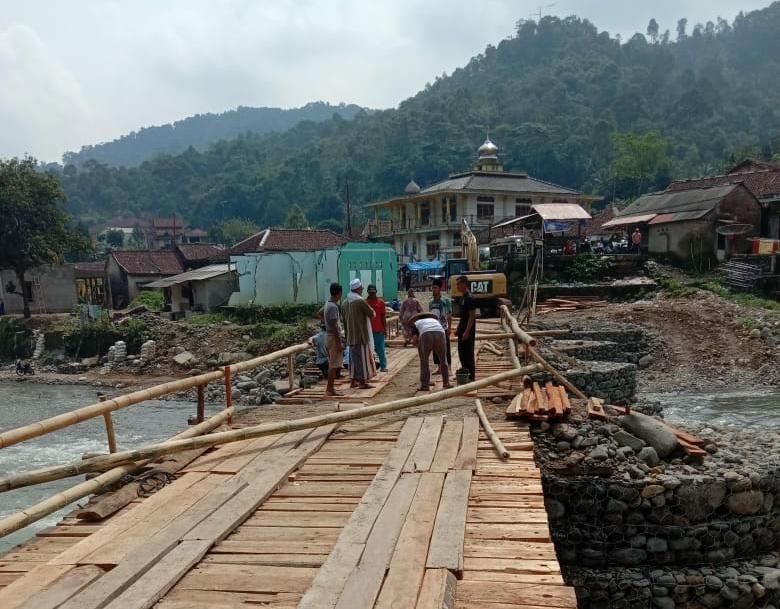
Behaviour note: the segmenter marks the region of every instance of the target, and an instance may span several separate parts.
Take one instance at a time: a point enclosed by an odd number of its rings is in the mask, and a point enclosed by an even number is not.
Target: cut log
[[[588,416],[589,418],[603,421],[607,420],[607,415],[603,407],[603,400],[595,397],[591,397],[587,402]]]

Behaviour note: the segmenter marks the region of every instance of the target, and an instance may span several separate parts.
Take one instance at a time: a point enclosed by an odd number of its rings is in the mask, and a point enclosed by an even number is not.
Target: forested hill
[[[740,16],[732,24],[722,21],[700,25],[650,23],[649,32],[621,42],[583,19],[544,17],[540,22],[520,21],[515,36],[487,49],[451,75],[439,79],[393,110],[358,114],[351,122],[336,117],[320,123],[304,122],[283,134],[251,135],[219,143],[202,153],[191,148],[180,155],[160,158],[134,169],[110,169],[96,164],[84,170],[66,167],[63,181],[74,212],[88,218],[117,214],[179,213],[200,227],[231,217],[247,217],[262,226],[280,224],[293,204],[302,206],[311,224],[343,220],[342,203],[347,180],[354,206],[400,194],[412,175],[421,186],[468,168],[487,130],[498,145],[506,168],[611,198],[629,198],[666,184],[670,178],[717,172],[731,160],[748,155],[767,157],[780,152],[780,2],[768,8]]]
[[[312,102],[300,108],[287,109],[243,107],[217,114],[211,113],[197,115],[165,125],[145,127],[110,142],[85,146],[78,152],[67,152],[62,156],[65,163],[82,164],[90,159],[114,167],[126,166],[132,167],[161,154],[174,155],[182,153],[191,146],[197,150],[204,151],[211,145],[221,140],[229,140],[246,133],[263,134],[273,131],[282,132],[302,121],[320,122],[332,118],[335,113],[347,120],[351,119],[362,109],[357,105],[334,105],[322,102]]]

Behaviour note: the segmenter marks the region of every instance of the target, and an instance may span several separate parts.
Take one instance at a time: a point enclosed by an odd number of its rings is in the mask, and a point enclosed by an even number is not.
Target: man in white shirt
[[[449,368],[446,357],[446,334],[441,324],[434,314],[424,313],[416,316],[412,321],[412,331],[413,339],[417,345],[420,361],[420,391],[428,391],[430,387],[430,373],[429,360],[431,353],[435,353],[440,363],[444,388],[451,387],[449,380]]]

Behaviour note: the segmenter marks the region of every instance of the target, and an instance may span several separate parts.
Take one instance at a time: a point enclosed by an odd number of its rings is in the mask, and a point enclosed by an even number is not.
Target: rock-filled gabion
[[[601,398],[612,404],[621,405],[635,401],[636,385],[636,366],[631,364],[603,361],[591,361],[589,362],[580,362],[572,368],[560,368],[568,380],[587,395]],[[555,380],[547,372],[532,376],[535,381],[543,382]]]
[[[756,607],[775,609],[780,605],[780,555],[770,554],[748,561],[738,561],[720,565],[677,568],[632,568],[595,570],[579,568],[563,570],[566,581],[575,587],[580,609],[724,609],[730,608],[745,609]]]

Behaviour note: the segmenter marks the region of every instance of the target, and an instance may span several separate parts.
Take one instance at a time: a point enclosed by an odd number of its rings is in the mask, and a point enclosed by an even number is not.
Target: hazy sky
[[[47,161],[59,160],[64,151],[112,139],[143,126],[169,122],[197,113],[224,111],[239,106],[298,106],[314,100],[355,103],[375,108],[393,107],[439,75],[463,65],[475,54],[511,35],[518,19],[527,18],[552,1],[502,0],[165,0],[0,0],[0,158],[28,153]],[[721,17],[732,20],[737,13],[767,6],[770,0],[597,0],[562,0],[542,9],[543,14],[583,16],[600,28],[627,38],[637,31],[644,32],[651,16],[674,34],[677,19],[686,16],[691,24]]]

